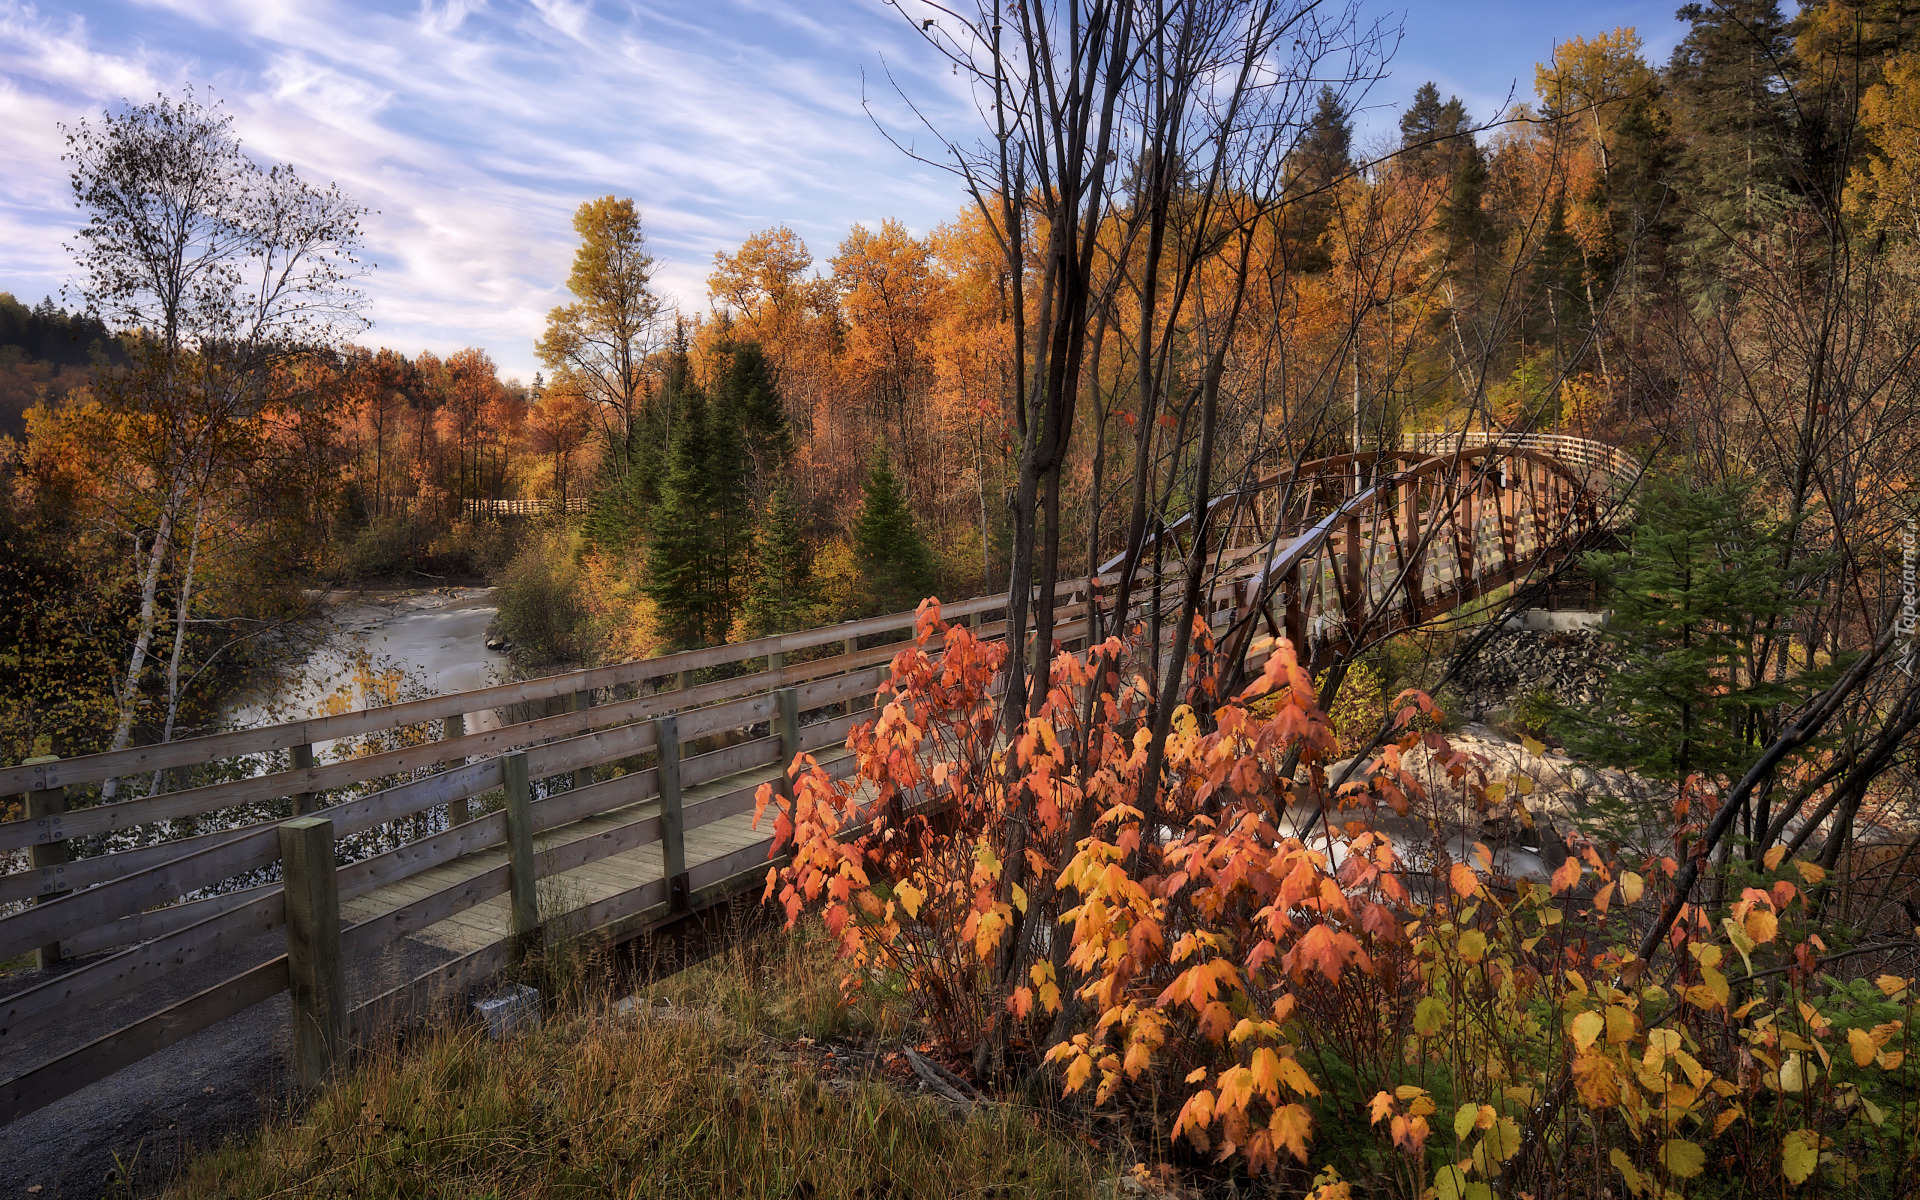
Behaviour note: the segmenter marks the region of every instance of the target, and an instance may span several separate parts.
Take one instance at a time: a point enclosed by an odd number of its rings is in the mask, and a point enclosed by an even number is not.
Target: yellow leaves
[[[1619,1102],[1621,1094],[1618,1070],[1610,1060],[1596,1050],[1588,1049],[1577,1055],[1571,1066],[1576,1088],[1583,1101],[1591,1108],[1608,1108]]]
[[[1024,915],[1028,908],[1028,897],[1026,892],[1018,883],[1011,884],[1011,894],[1014,908]]]
[[[1636,873],[1630,871],[1622,874],[1619,881],[1621,894],[1625,902],[1630,905],[1638,902],[1644,892],[1645,882],[1643,878]]]
[[[1218,1092],[1216,1111],[1223,1114],[1229,1111],[1243,1111],[1251,1100],[1255,1086],[1255,1073],[1246,1067],[1235,1065],[1221,1072],[1216,1081]]]
[[[1768,850],[1763,857],[1763,863],[1766,871],[1774,871],[1784,859],[1788,848],[1784,845],[1776,845]]]
[[[1543,757],[1545,753],[1545,745],[1529,735],[1523,735],[1521,743],[1528,754],[1537,757]]]
[[[1462,1105],[1457,1112],[1453,1124],[1456,1139],[1464,1139],[1476,1128],[1490,1128],[1497,1116],[1491,1105],[1479,1105],[1469,1102]]]
[[[1301,1163],[1307,1162],[1306,1143],[1311,1134],[1311,1117],[1307,1109],[1296,1103],[1290,1103],[1274,1110],[1269,1122],[1269,1132],[1275,1144],[1286,1149]]]
[[[1090,1055],[1081,1053],[1075,1056],[1066,1073],[1063,1095],[1067,1095],[1082,1089],[1091,1077],[1094,1064]],[[1211,1112],[1209,1096],[1209,1114]]]
[[[1632,1041],[1637,1029],[1637,1019],[1627,1008],[1611,1004],[1605,1011],[1605,1022],[1607,1039],[1610,1044],[1622,1044]]]
[[[1660,1151],[1661,1162],[1668,1174],[1676,1178],[1689,1179],[1701,1175],[1705,1165],[1705,1153],[1703,1148],[1692,1142],[1680,1139],[1669,1139]]]
[[[1189,1098],[1176,1118],[1172,1133],[1176,1139],[1184,1133],[1197,1150],[1205,1151],[1210,1147],[1205,1131],[1212,1122],[1214,1114],[1214,1096],[1212,1092],[1202,1089]]]
[[[975,928],[973,940],[977,956],[984,961],[993,955],[1008,925],[1008,905],[997,904],[986,912],[976,914]]]
[[[1790,1182],[1796,1185],[1803,1183],[1811,1177],[1817,1167],[1821,1138],[1818,1133],[1810,1129],[1799,1129],[1787,1134],[1782,1141],[1781,1160],[1782,1172]]]
[[[1826,869],[1817,864],[1796,860],[1793,865],[1800,876],[1804,885],[1811,887],[1820,883],[1825,879]]]
[[[1469,930],[1460,935],[1457,945],[1457,952],[1461,960],[1469,964],[1479,963],[1485,957],[1488,945],[1486,936],[1480,930]]]
[[[1622,1175],[1632,1195],[1639,1197],[1647,1191],[1648,1185],[1645,1178],[1622,1148],[1615,1146],[1609,1153],[1609,1161]]]
[[[1818,1068],[1802,1052],[1794,1051],[1787,1055],[1779,1070],[1779,1083],[1781,1091],[1788,1093],[1799,1093],[1816,1081],[1819,1074]]]
[[[1423,1037],[1431,1037],[1447,1028],[1451,1020],[1451,1014],[1445,1002],[1436,996],[1428,996],[1421,999],[1416,1006],[1413,1023],[1413,1027],[1416,1033]]]
[[[1897,1001],[1902,998],[1902,994],[1911,985],[1909,980],[1889,974],[1882,974],[1876,978],[1875,983],[1879,990],[1889,999]]]
[[[1498,1172],[1499,1166],[1519,1151],[1522,1137],[1517,1123],[1510,1118],[1493,1116],[1490,1106],[1482,1106],[1482,1116],[1488,1122],[1482,1127],[1486,1130],[1474,1151],[1474,1163],[1483,1175],[1491,1177]]]
[[[1460,1165],[1448,1164],[1435,1171],[1433,1193],[1437,1200],[1491,1200],[1491,1186],[1483,1181],[1467,1181],[1464,1170]]]
[[[1730,997],[1730,987],[1725,975],[1712,967],[1703,967],[1701,972],[1703,983],[1686,987],[1683,994],[1687,1002],[1704,1011],[1725,1007]]]
[[[1848,1031],[1849,1048],[1855,1064],[1860,1067],[1865,1067],[1874,1061],[1879,1049],[1871,1035],[1867,1031],[1855,1028]]]
[[[1587,1011],[1576,1015],[1570,1024],[1570,1035],[1577,1051],[1584,1052],[1594,1044],[1606,1027],[1606,1020],[1599,1012]]]
[[[1271,1102],[1277,1098],[1279,1090],[1279,1058],[1270,1048],[1262,1047],[1254,1052],[1251,1059],[1250,1071],[1253,1084]]]
[[[896,887],[895,896],[910,919],[917,919],[920,908],[926,898],[926,892],[913,886],[910,882],[903,882]]]
[[[1319,1096],[1320,1090],[1296,1059],[1289,1057],[1282,1057],[1279,1064],[1279,1077],[1282,1084],[1296,1094],[1306,1096]]]

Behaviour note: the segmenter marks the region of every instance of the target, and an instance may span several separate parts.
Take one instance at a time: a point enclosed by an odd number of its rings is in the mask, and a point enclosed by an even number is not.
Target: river
[[[366,706],[366,689],[355,679],[363,664],[377,674],[397,672],[395,699],[406,700],[475,689],[508,680],[505,655],[486,647],[486,631],[497,611],[490,588],[457,588],[331,591],[317,597],[324,615],[304,659],[280,674],[269,696],[254,695],[233,706],[227,716],[228,727],[242,728],[318,716],[331,697],[343,697],[351,710]],[[497,713],[489,709],[467,717],[468,733],[498,727]]]

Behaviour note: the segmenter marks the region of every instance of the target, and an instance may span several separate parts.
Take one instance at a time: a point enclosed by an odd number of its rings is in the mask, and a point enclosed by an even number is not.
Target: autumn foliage
[[[807,755],[797,759],[791,799],[769,785],[758,800],[791,864],[769,870],[767,890],[792,920],[817,909],[842,947],[846,988],[900,987],[955,1056],[972,1055],[1005,1019],[1014,1028],[1002,1069],[1049,1064],[1065,1093],[1099,1106],[1158,1107],[1177,1146],[1253,1173],[1296,1172],[1331,1195],[1367,1179],[1384,1194],[1451,1197],[1533,1192],[1560,1162],[1576,1161],[1617,1195],[1679,1195],[1716,1160],[1744,1162],[1795,1185],[1818,1173],[1912,1172],[1914,981],[1890,975],[1844,987],[1823,974],[1824,943],[1802,927],[1821,868],[1769,855],[1766,878],[1733,892],[1721,909],[1688,904],[1651,962],[1632,954],[1679,864],[1672,855],[1624,865],[1579,842],[1546,881],[1502,875],[1495,852],[1445,825],[1450,804],[1477,818],[1503,795],[1485,767],[1432,732],[1405,732],[1335,793],[1326,768],[1337,747],[1289,643],[1273,643],[1252,685],[1215,702],[1207,669],[1174,718],[1163,777],[1143,791],[1145,682],[1121,668],[1136,648],[1120,640],[1054,658],[1046,699],[1019,729],[999,729],[994,687],[1007,651],[941,619],[934,601],[923,605],[915,645],[898,653],[876,719],[850,734],[860,771],[837,781]],[[1425,726],[1426,697],[1406,695],[1399,726]],[[1024,822],[1023,871],[1008,869]],[[1426,825],[1426,841],[1381,826]],[[1696,828],[1675,825],[1676,854]]]

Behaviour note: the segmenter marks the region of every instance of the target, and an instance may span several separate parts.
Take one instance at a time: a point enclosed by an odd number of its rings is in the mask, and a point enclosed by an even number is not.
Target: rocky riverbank
[[[1481,722],[1541,690],[1566,706],[1592,705],[1600,700],[1608,677],[1622,665],[1608,656],[1600,638],[1589,632],[1506,630],[1494,635],[1472,660],[1462,665],[1451,686],[1461,699],[1460,719]]]

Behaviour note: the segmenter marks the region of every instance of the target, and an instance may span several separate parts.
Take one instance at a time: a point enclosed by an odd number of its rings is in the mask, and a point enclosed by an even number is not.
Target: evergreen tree
[[[1330,264],[1330,256],[1320,242],[1337,208],[1336,182],[1348,176],[1353,168],[1351,157],[1352,121],[1331,85],[1322,87],[1315,113],[1289,163],[1292,199],[1285,210],[1286,232],[1296,269],[1307,271],[1325,270]]]
[[[1656,779],[1679,780],[1695,773],[1737,779],[1771,740],[1778,713],[1825,684],[1833,672],[1783,668],[1784,634],[1801,603],[1793,597],[1792,581],[1780,565],[1786,529],[1760,513],[1750,486],[1729,483],[1699,490],[1668,479],[1650,485],[1623,553],[1589,555],[1585,565],[1609,588],[1613,613],[1601,636],[1621,668],[1610,673],[1603,702],[1595,712],[1560,708],[1557,723],[1575,756]]]
[[[755,534],[752,572],[745,599],[745,619],[748,636],[757,638],[802,629],[814,618],[818,597],[812,574],[812,556],[802,534],[800,515],[784,482],[775,486],[762,509]]]
[[[1436,84],[1430,81],[1421,85],[1400,122],[1403,150],[1400,161],[1423,178],[1435,179],[1449,177],[1457,170],[1464,147],[1471,148],[1470,121],[1462,101],[1452,96],[1444,104],[1440,101]]]
[[[932,554],[916,527],[900,481],[893,471],[882,449],[876,447],[864,485],[864,504],[854,528],[854,546],[862,579],[862,616],[911,610],[934,591],[934,566]]]
[[[716,385],[716,408],[738,432],[751,466],[752,490],[757,501],[764,501],[786,468],[792,452],[792,434],[782,400],[761,347],[755,342],[739,342],[723,348],[724,365]]]
[[[700,389],[684,381],[680,386],[667,470],[652,518],[646,593],[654,600],[660,631],[670,646],[683,649],[724,643],[740,604],[751,533],[750,509],[745,495],[746,471],[738,429],[712,409]]]
[[[1686,4],[1676,14],[1692,28],[1673,53],[1667,74],[1669,93],[1688,135],[1679,166],[1688,203],[1688,237],[1695,260],[1695,271],[1704,284],[1714,278],[1713,260],[1733,236],[1769,224],[1786,200],[1792,165],[1791,106],[1784,92],[1783,68],[1794,49],[1776,0],[1725,0],[1710,4]]]

